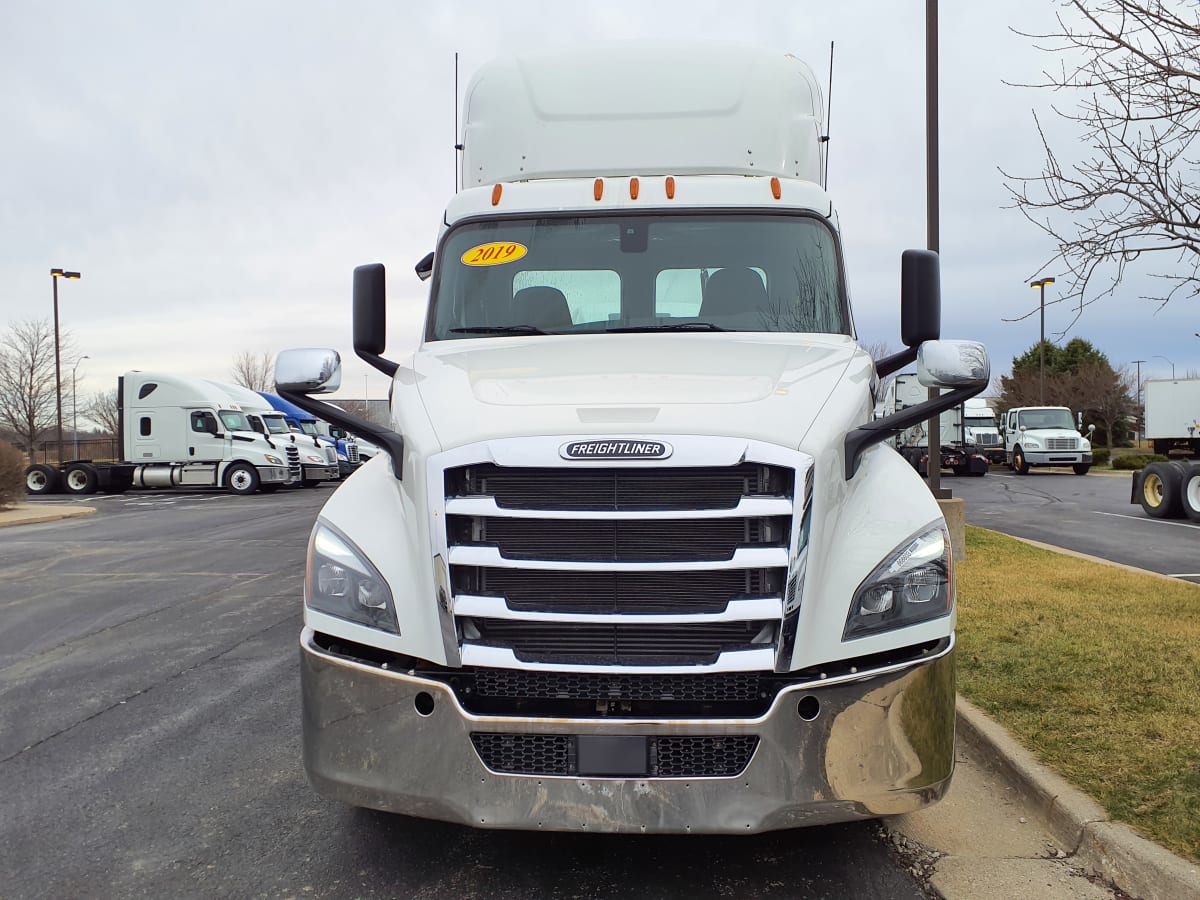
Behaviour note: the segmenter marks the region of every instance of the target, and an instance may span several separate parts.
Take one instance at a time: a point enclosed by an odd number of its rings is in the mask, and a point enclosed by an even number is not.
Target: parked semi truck
[[[964,408],[961,404],[948,410],[939,417],[940,443],[940,468],[952,470],[956,475],[986,475],[990,461],[975,446],[975,432],[965,424]],[[885,417],[921,403],[928,398],[929,390],[918,378],[916,373],[899,373],[887,384],[880,410]],[[929,457],[928,422],[919,422],[897,434],[891,441],[897,450],[921,475],[927,475]]]
[[[991,463],[1006,463],[1007,459],[993,407],[987,399],[977,397],[968,399],[963,405],[962,412],[964,431],[964,440],[966,444],[975,448],[975,452],[983,456]]]
[[[906,250],[899,270],[902,351],[876,364],[855,340],[835,208],[823,187],[823,105],[813,73],[794,57],[735,46],[627,44],[494,61],[476,73],[465,94],[461,190],[447,204],[434,253],[416,266],[431,284],[421,344],[401,361],[387,359],[384,266],[355,269],[353,330],[356,353],[392,379],[390,425],[374,425],[321,402],[342,380],[338,353],[317,348],[282,352],[275,365],[278,393],[315,415],[385,447],[325,503],[309,539],[301,642],[304,762],[319,793],[352,804],[490,828],[739,834],[913,811],[942,797],[953,773],[955,589],[947,524],[926,485],[885,439],[980,392],[989,382],[988,354],[979,343],[941,340],[938,257]],[[920,382],[949,392],[883,418],[872,417],[879,378],[916,361]]]
[[[293,428],[287,416],[276,408],[261,394],[241,385],[213,382],[246,412],[248,420],[255,432],[263,435],[270,444],[281,446],[294,445],[298,450],[301,472],[298,482],[303,487],[314,487],[323,482],[338,480],[341,476],[340,460],[334,447],[321,442],[318,436],[314,436]]]
[[[318,446],[331,451],[330,465],[336,464],[337,471],[332,478],[344,478],[355,472],[362,462],[357,441],[340,428],[336,436],[330,433],[330,427],[327,423],[279,396],[268,392],[258,392],[261,399],[283,415],[290,428],[296,432],[312,438]],[[305,483],[309,486],[323,479],[314,476],[314,480]]]
[[[118,379],[119,434],[122,462],[106,463],[77,459],[58,465],[32,465],[26,469],[26,487],[30,494],[120,492],[130,488],[163,488],[179,486],[223,487],[235,494],[251,494],[261,489],[269,491],[299,479],[301,470],[296,448],[273,446],[253,430],[243,410],[220,388],[206,380],[161,373],[130,371]]]
[[[1145,437],[1151,442],[1154,452],[1165,456],[1175,452],[1184,451],[1193,457],[1200,458],[1200,378],[1188,379],[1148,380],[1143,384]]]
[[[1000,429],[1005,443],[1006,460],[1017,474],[1025,475],[1034,467],[1057,466],[1070,466],[1076,475],[1087,475],[1092,463],[1090,436],[1095,430],[1095,425],[1089,425],[1087,430],[1088,438],[1083,436],[1082,413],[1073,420],[1071,410],[1065,407],[1015,407],[1004,412]]]

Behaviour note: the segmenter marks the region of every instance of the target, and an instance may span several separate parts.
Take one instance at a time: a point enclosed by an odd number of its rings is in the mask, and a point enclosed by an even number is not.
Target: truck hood
[[[851,411],[868,403],[867,383],[873,374],[870,362],[850,337],[831,335],[760,334],[746,335],[693,333],[514,337],[427,344],[397,374],[397,390],[415,386],[443,450],[499,436],[613,433],[658,434],[706,434],[751,437],[796,448],[849,370],[860,403],[851,403]]]

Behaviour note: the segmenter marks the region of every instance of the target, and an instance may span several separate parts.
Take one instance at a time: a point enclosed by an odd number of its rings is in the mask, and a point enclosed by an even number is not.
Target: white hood
[[[595,433],[702,434],[749,437],[797,448],[854,359],[859,363],[851,367],[864,405],[868,402],[865,384],[872,366],[850,337],[783,334],[652,334],[507,337],[425,344],[397,374],[397,389],[415,385],[443,450],[498,436]]]

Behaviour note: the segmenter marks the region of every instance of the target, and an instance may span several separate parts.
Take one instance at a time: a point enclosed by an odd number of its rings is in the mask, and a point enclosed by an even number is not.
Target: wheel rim
[[[1143,484],[1143,496],[1147,504],[1152,507],[1157,507],[1161,505],[1163,501],[1163,483],[1161,477],[1155,473],[1149,473],[1144,477]]]
[[[87,486],[88,482],[87,474],[83,470],[76,469],[71,471],[67,474],[67,483],[69,488],[73,490],[81,490]]]
[[[1024,465],[1024,457],[1022,453],[1018,452],[1015,456],[1014,460],[1016,468],[1022,468]]]
[[[252,485],[252,480],[249,473],[243,469],[239,469],[231,475],[231,484],[236,490],[243,491],[248,489]]]
[[[1187,506],[1192,510],[1200,511],[1200,473],[1189,477],[1184,486],[1183,495]]]
[[[34,491],[40,491],[45,490],[48,484],[48,479],[44,473],[40,471],[31,471],[27,476],[27,489]]]

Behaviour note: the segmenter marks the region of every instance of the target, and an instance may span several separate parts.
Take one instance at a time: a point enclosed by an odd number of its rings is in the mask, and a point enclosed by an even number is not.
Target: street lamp
[[[1172,374],[1172,380],[1176,379],[1175,378],[1175,367],[1173,362],[1169,359],[1162,355],[1154,355],[1154,358],[1161,358],[1168,362],[1171,366]]]
[[[53,268],[49,271],[52,276],[53,292],[53,303],[55,338],[56,413],[57,429],[57,449],[58,461],[61,462],[62,446],[62,431],[60,341],[57,282],[59,278],[76,279],[82,278],[80,272],[65,271],[60,268]]]
[[[1055,284],[1055,278],[1047,277],[1031,282],[1030,287],[1040,289],[1040,329],[1039,352],[1039,404],[1044,405],[1044,346],[1045,342],[1044,333],[1044,292],[1046,285]]]
[[[76,374],[78,367],[82,360],[91,358],[87,355],[82,355],[76,362],[72,369],[72,395],[73,435],[73,459],[77,460],[79,458],[78,447],[77,419],[76,388]]]

